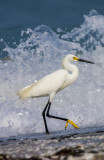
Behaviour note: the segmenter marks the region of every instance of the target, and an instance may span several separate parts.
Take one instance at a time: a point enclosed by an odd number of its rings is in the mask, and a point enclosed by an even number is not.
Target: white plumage
[[[90,63],[94,63],[89,61],[83,60],[73,55],[69,54],[63,59],[62,63],[63,69],[58,70],[46,76],[33,84],[30,85],[22,89],[17,93],[19,97],[23,99],[30,98],[38,97],[49,96],[49,100],[48,103],[45,108],[43,112],[45,112],[47,108],[50,108],[50,105],[56,93],[68,86],[70,85],[77,79],[78,75],[78,67],[73,64],[70,63],[73,61],[78,61]],[[49,116],[49,112],[48,110],[47,116],[53,118],[64,120],[67,120],[68,123],[68,121],[68,119],[66,119],[58,117],[53,116]],[[71,121],[70,123],[75,127],[78,128],[74,123],[74,122]],[[48,132],[48,130],[46,122],[45,123],[46,132]],[[44,121],[46,121],[45,118],[45,116],[43,116]],[[68,72],[70,71],[71,73]]]
[[[68,63],[73,60],[73,58],[72,60],[73,55],[67,55],[63,60],[62,66],[63,64],[63,69],[58,70],[46,76],[33,84],[26,87],[19,91],[18,94],[21,97],[19,98],[25,99],[30,97],[34,98],[32,97],[37,97],[48,96],[49,94],[50,100],[51,103],[54,94],[55,94],[69,85],[75,81],[78,76],[78,69],[75,65]],[[68,70],[73,72],[73,74],[69,74]]]

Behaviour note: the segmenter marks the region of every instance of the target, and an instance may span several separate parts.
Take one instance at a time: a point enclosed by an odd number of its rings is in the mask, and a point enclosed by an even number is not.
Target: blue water
[[[4,39],[5,42],[9,42],[11,46],[15,40],[17,43],[20,39],[20,34],[21,30],[25,30],[28,28],[34,29],[38,26],[42,24],[49,26],[52,29],[56,31],[57,28],[61,28],[65,30],[65,31],[69,31],[74,28],[78,27],[82,24],[84,19],[82,15],[88,15],[89,12],[93,9],[97,11],[100,14],[104,15],[104,1],[102,0],[89,0],[85,1],[81,0],[56,0],[43,0],[45,1],[39,0],[12,0],[11,1],[5,0],[0,0],[0,37]],[[2,51],[2,47],[1,45],[0,50],[1,51]]]
[[[104,103],[103,99],[104,95],[104,66],[103,62],[104,58],[104,9],[103,11],[104,1],[90,0],[86,1],[80,0],[51,1],[47,0],[41,1],[39,0],[35,1],[33,0],[29,1],[24,0],[20,1],[13,0],[9,1],[0,1],[0,78],[0,138],[23,135],[42,133],[45,131],[43,121],[41,114],[47,102],[48,98],[33,99],[29,99],[25,101],[21,101],[16,94],[20,89],[32,83],[46,75],[60,68],[61,68],[61,62],[65,55],[72,53],[82,58],[90,60],[95,62],[95,65],[81,64],[76,63],[80,72],[78,80],[71,86],[56,95],[52,104],[51,113],[54,115],[65,117],[74,121],[81,129],[79,132],[90,131],[97,130],[103,130],[104,122]],[[56,131],[57,134],[60,129],[63,133],[65,126],[65,122],[59,122],[61,121],[47,118],[49,129],[52,132]],[[66,133],[68,132],[73,134],[77,132],[70,124]]]

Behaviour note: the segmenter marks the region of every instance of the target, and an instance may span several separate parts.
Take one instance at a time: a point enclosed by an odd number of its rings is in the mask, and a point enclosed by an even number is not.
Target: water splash
[[[80,128],[91,127],[102,127],[104,124],[104,103],[103,99],[104,95],[104,71],[103,73],[104,66],[103,62],[104,56],[103,52],[104,48],[104,15],[99,15],[96,11],[92,10],[88,15],[84,16],[85,20],[84,21],[79,28],[75,28],[70,32],[65,32],[61,29],[57,29],[57,34],[51,29],[47,26],[43,25],[38,26],[35,30],[30,29],[30,28],[25,31],[21,31],[21,38],[19,44],[17,44],[14,41],[13,47],[9,46],[1,39],[0,43],[6,44],[1,53],[7,52],[11,60],[0,61],[0,76],[1,74],[0,83],[0,110],[1,108],[0,117],[0,137],[7,137],[15,135],[40,132],[44,132],[44,127],[43,120],[41,114],[43,109],[47,102],[48,98],[34,99],[28,99],[25,101],[21,101],[16,94],[18,90],[32,83],[46,75],[60,68],[61,66],[61,62],[64,56],[69,53],[76,54],[82,58],[94,61],[96,65],[83,64],[81,63],[76,65],[79,67],[80,73],[78,80],[71,86],[57,94],[53,101],[51,110],[51,114],[68,118],[74,121]],[[58,120],[48,119],[49,130],[64,130],[65,122],[61,122]],[[72,126],[69,126],[71,131],[73,130]]]

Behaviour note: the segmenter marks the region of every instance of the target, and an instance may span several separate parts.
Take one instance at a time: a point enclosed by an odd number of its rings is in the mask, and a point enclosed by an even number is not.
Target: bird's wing
[[[24,88],[18,92],[18,95],[23,99],[25,99],[29,97],[36,97],[47,96],[51,94],[51,93],[55,93],[59,91],[57,90],[60,90],[62,87],[65,81],[67,73],[68,72],[63,69],[60,70],[56,71],[48,75],[41,79],[37,82]]]
[[[31,91],[31,95],[34,95],[34,97],[37,96],[37,97],[40,96],[44,96],[49,95],[54,92],[56,93],[63,85],[64,82],[66,77],[66,71],[64,70],[59,70],[57,71],[56,71],[48,75],[41,79],[36,83],[33,85],[33,89]]]

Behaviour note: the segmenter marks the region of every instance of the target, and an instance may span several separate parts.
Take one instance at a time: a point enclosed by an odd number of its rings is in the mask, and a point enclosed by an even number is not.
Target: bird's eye
[[[78,58],[77,57],[73,57],[73,60],[77,60]]]

